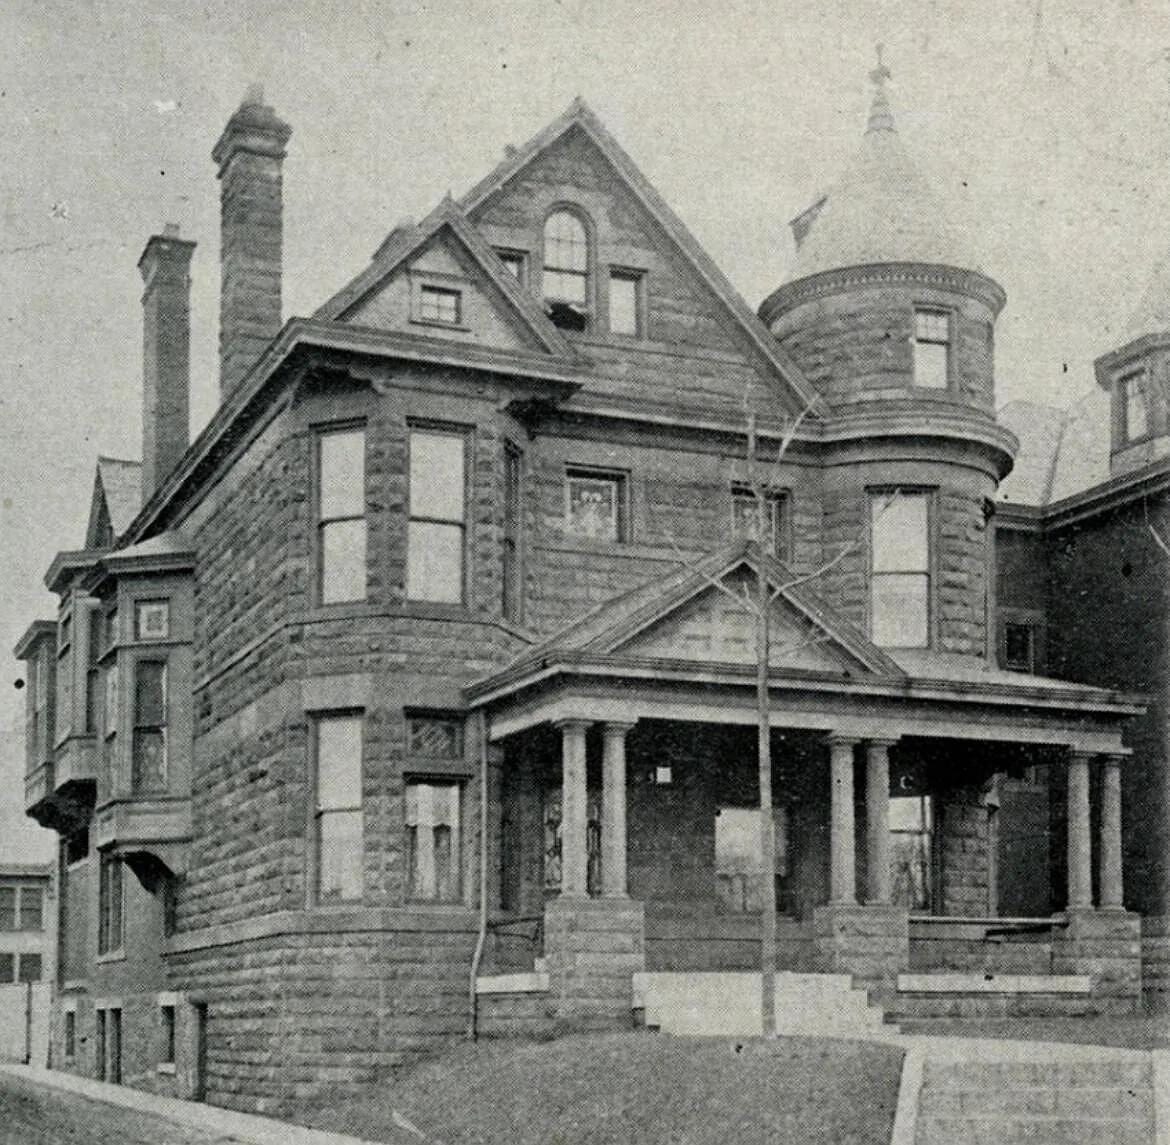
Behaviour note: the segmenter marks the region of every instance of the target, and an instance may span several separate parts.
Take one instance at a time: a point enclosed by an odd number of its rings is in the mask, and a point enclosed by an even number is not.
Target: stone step
[[[1149,1119],[1123,1121],[1111,1119],[1091,1120],[1080,1118],[1023,1119],[1008,1120],[998,1117],[959,1116],[955,1117],[930,1116],[919,1120],[914,1145],[1152,1145],[1153,1130]]]

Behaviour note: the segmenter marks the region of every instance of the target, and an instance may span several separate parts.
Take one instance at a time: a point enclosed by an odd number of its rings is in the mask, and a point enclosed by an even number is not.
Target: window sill
[[[126,954],[124,948],[120,948],[114,951],[96,955],[95,962],[98,966],[126,961]]]
[[[430,319],[413,317],[409,319],[410,325],[433,329],[438,329],[466,333],[471,333],[471,328],[464,324],[444,321],[439,319]]]
[[[176,1065],[172,1062],[167,1063],[158,1063],[156,1067],[156,1072],[161,1075],[175,1076],[176,1072]]]

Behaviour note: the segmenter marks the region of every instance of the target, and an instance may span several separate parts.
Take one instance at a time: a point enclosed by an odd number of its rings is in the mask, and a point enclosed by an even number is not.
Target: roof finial
[[[875,88],[866,131],[867,134],[882,131],[891,132],[895,130],[893,118],[886,90],[886,82],[892,78],[892,73],[883,60],[884,45],[879,42],[876,46],[877,66],[869,72],[869,77]]]

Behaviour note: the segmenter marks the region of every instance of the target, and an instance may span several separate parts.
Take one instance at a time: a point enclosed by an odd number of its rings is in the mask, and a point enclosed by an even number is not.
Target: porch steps
[[[634,1010],[644,1013],[644,1024],[661,1032],[689,1036],[759,1036],[762,1032],[760,974],[751,972],[644,972],[633,975]],[[785,1035],[880,1040],[897,1036],[897,1027],[885,1024],[882,1009],[870,1005],[866,990],[855,987],[850,975],[782,972],[776,974],[776,1011],[778,1032]]]
[[[1043,1060],[1042,1051],[1028,1061],[977,1061],[924,1062],[914,1145],[1013,1145],[1024,1142],[1040,1145],[1150,1145],[1154,1140],[1154,1099],[1151,1064],[1147,1054],[1119,1060]]]

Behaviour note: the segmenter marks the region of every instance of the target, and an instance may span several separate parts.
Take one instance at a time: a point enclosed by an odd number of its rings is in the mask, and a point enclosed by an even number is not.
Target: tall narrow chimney
[[[144,503],[165,479],[185,452],[189,439],[190,339],[190,263],[196,243],[180,238],[178,225],[166,223],[162,234],[150,237],[137,265],[145,283],[143,298],[143,351],[142,495]]]
[[[291,130],[263,100],[263,89],[253,84],[227,124],[212,153],[221,183],[221,248],[220,377],[221,401],[229,396],[281,327],[282,220],[282,164]]]

